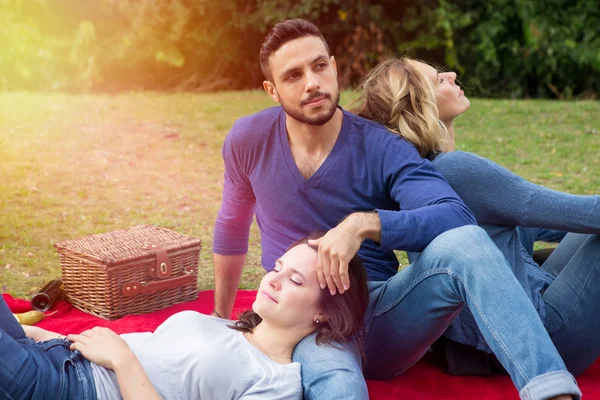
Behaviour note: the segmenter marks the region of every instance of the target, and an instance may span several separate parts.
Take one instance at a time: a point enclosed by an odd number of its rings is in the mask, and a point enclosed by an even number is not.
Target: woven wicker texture
[[[188,275],[196,275],[202,241],[162,228],[143,225],[128,229],[90,236],[75,240],[69,240],[55,244],[60,260],[66,300],[81,310],[105,319],[113,320],[131,314],[141,314],[151,312],[171,305],[178,302],[189,301],[197,297],[197,280],[176,287],[129,297],[123,296],[121,291],[124,284],[132,282],[140,282],[144,285],[157,280],[149,275],[149,269],[156,266],[157,259],[155,249],[162,248],[166,250],[172,265],[172,274],[168,279],[174,279]]]

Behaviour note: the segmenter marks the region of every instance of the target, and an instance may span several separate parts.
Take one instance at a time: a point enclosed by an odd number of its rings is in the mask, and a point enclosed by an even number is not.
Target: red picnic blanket
[[[435,400],[466,400],[470,399],[487,400],[497,400],[518,399],[518,394],[509,377],[505,376],[475,377],[458,377],[445,374],[433,366],[421,362],[400,376],[389,381],[367,381],[371,399],[380,400],[400,400],[404,399]],[[131,315],[115,321],[106,321],[87,314],[62,301],[47,313],[47,317],[36,325],[45,329],[63,334],[78,333],[94,326],[108,327],[118,333],[153,331],[167,318],[174,313],[185,310],[193,310],[208,314],[213,310],[213,291],[202,291],[195,301],[177,304],[162,310],[143,315]],[[600,361],[598,361],[577,379],[586,399],[600,399]],[[238,292],[233,315],[250,308],[257,292],[247,290]],[[29,301],[15,298],[5,293],[4,298],[13,312],[17,313],[31,310]]]

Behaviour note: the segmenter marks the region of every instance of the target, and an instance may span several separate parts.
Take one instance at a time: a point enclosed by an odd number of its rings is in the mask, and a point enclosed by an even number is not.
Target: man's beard
[[[335,113],[339,102],[340,92],[339,94],[339,90],[336,94],[335,98],[333,98],[329,95],[324,95],[332,100],[332,104],[330,109],[324,114],[313,117],[308,117],[302,113],[301,108],[300,110],[296,110],[286,106],[280,96],[280,103],[287,115],[300,122],[308,125],[317,126],[321,126],[329,122]],[[305,102],[313,98],[323,95],[323,93],[315,93],[308,98]]]

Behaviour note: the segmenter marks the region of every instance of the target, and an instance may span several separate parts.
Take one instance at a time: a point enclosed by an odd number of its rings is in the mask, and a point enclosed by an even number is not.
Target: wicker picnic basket
[[[194,300],[197,296],[197,271],[201,246],[200,240],[158,227],[142,225],[132,228],[65,241],[55,244],[60,260],[65,299],[74,306],[86,312],[108,320],[112,320],[131,314],[141,314],[155,311],[179,302]]]

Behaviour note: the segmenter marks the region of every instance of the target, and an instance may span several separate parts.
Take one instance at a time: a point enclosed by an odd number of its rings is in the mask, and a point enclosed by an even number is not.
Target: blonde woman
[[[516,277],[528,295],[571,373],[578,375],[594,362],[600,353],[600,195],[581,196],[554,191],[527,181],[495,163],[471,153],[456,151],[454,119],[469,109],[470,102],[456,82],[456,74],[452,72],[440,72],[428,64],[407,58],[387,59],[371,71],[363,81],[361,95],[353,110],[357,114],[380,123],[412,143],[422,156],[430,159],[476,216],[478,222],[486,231],[506,257]],[[481,334],[469,310],[465,309],[446,331],[444,354],[451,358],[449,372],[460,374],[474,373],[483,374],[493,372],[497,363]],[[547,260],[539,265],[532,259],[533,245],[535,240],[556,241],[561,242]]]

